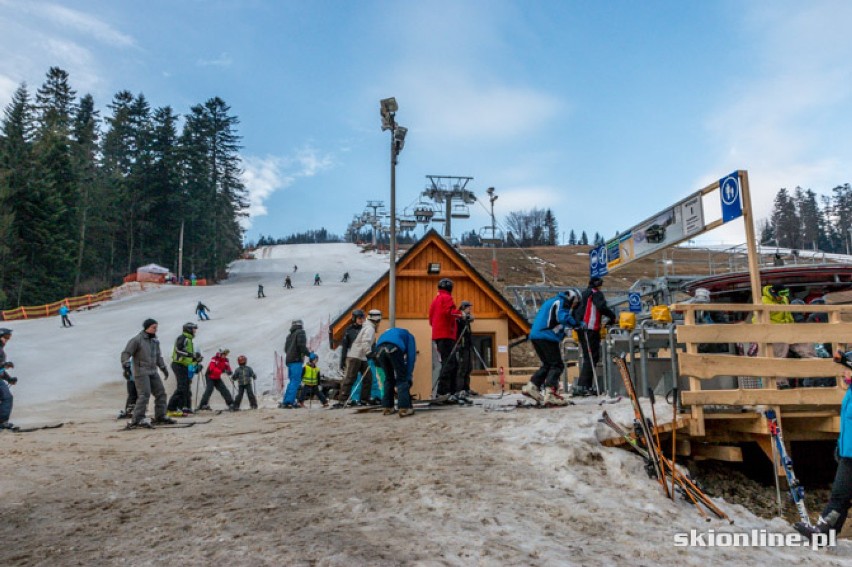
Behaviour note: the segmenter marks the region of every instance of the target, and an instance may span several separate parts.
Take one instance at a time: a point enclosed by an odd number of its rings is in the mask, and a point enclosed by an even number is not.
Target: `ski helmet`
[[[308,356],[309,361],[314,361],[318,360],[318,356],[315,352],[311,352]]]
[[[225,348],[221,348],[218,350],[218,354],[219,354],[226,357],[229,355],[230,351],[229,349]]]
[[[11,336],[13,331],[11,329],[5,328],[0,328],[0,337]]]
[[[575,288],[570,288],[570,289],[560,292],[560,294],[565,300],[569,306],[577,303],[581,298],[581,294],[579,290]]]
[[[599,277],[595,276],[595,277],[590,278],[588,287],[593,288],[598,288],[602,286],[603,284],[603,279]]]
[[[467,308],[472,307],[472,303],[468,301],[462,301],[459,307],[460,310],[463,310]]]
[[[247,363],[247,359],[245,355],[239,355],[237,359],[238,364],[240,365],[244,365]]]
[[[195,323],[189,322],[188,322],[183,325],[183,331],[194,335],[196,330],[198,327]]]
[[[365,318],[366,316],[365,312],[361,309],[356,309],[354,310],[353,310],[351,315],[353,320],[360,318]]]
[[[380,322],[382,319],[382,314],[381,310],[375,309],[373,309],[369,311],[368,318],[370,321],[376,322]]]
[[[291,328],[300,327],[304,326],[303,325],[303,321],[300,319],[294,319],[291,324]]]
[[[447,278],[442,278],[438,283],[437,288],[440,290],[445,290],[449,292],[452,292],[454,286],[453,281]]]

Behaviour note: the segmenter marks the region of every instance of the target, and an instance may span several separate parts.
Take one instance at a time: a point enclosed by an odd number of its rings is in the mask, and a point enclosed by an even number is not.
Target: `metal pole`
[[[391,176],[390,203],[390,248],[389,271],[389,323],[391,328],[395,328],[396,308],[396,274],[395,269],[397,244],[396,237],[396,214],[395,181],[396,149],[395,150],[396,138],[396,124],[393,115],[391,115],[391,131],[390,154],[391,168],[390,172]]]
[[[452,199],[453,199],[451,194],[447,194],[446,200],[445,227],[445,238],[449,241],[451,241],[451,221],[452,203]]]
[[[498,273],[496,251],[496,225],[494,213],[494,202],[496,198],[493,194],[493,188],[491,188],[490,200],[491,214],[491,219],[492,223],[491,227],[492,231],[491,235],[492,243],[492,272],[495,283],[498,278]]]
[[[180,282],[182,278],[182,263],[183,249],[184,227],[184,222],[182,219],[181,223],[179,241],[179,248],[178,252],[179,256],[178,261],[178,282]]]

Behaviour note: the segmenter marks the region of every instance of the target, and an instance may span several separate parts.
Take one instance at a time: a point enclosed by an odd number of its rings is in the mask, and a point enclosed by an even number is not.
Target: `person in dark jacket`
[[[292,282],[290,276],[285,276],[285,277],[283,285],[285,289],[293,289]]]
[[[372,384],[372,377],[367,356],[371,353],[374,344],[377,330],[382,318],[381,310],[373,309],[368,312],[367,317],[349,349],[346,358],[346,367],[338,395],[338,401],[332,409],[339,409],[343,407],[352,399],[352,403],[356,405],[366,405],[369,401]],[[359,381],[360,376],[360,399],[356,399],[352,396],[354,387]]]
[[[358,335],[366,319],[366,313],[361,309],[354,309],[351,315],[351,322],[344,332],[341,342],[340,363],[339,365],[341,372],[345,372],[347,354]]]
[[[541,362],[541,366],[532,376],[529,382],[522,389],[522,393],[544,405],[567,405],[567,401],[558,393],[559,379],[564,369],[561,350],[561,343],[567,331],[576,327],[577,323],[572,314],[572,310],[577,306],[581,296],[579,290],[571,289],[560,293],[544,302],[536,315],[529,336],[535,351]],[[546,387],[545,395],[540,394],[542,387]]]
[[[414,337],[407,329],[397,328],[391,328],[380,335],[376,347],[376,363],[383,371],[385,375],[385,382],[382,401],[383,415],[391,415],[394,411],[394,389],[396,388],[400,418],[414,414],[410,394],[410,388],[412,383],[417,351]]]
[[[257,298],[265,298],[264,287],[263,285],[259,283],[258,286],[257,294]]]
[[[457,338],[456,355],[458,367],[454,391],[454,395],[460,402],[470,396],[470,377],[473,367],[473,356],[472,325],[474,318],[472,311],[472,303],[468,301],[462,301],[459,306],[461,316],[457,321]]]
[[[209,315],[207,312],[211,310],[199,300],[196,308],[196,312],[199,321],[206,320],[210,320]]]
[[[224,374],[231,375],[232,373],[228,358],[229,349],[220,349],[212,358],[209,363],[205,376],[205,390],[199,405],[198,410],[210,410],[209,401],[214,389],[218,390],[227,405],[228,409],[233,410],[234,402],[231,393],[225,384],[222,378]]]
[[[809,538],[816,534],[827,534],[833,530],[838,535],[842,530],[852,503],[852,429],[852,389],[849,378],[844,378],[847,389],[841,404],[840,421],[840,431],[837,443],[836,454],[838,464],[829,500],[817,521],[815,525],[807,525],[801,522],[794,523],[795,530]],[[839,350],[834,356],[834,360],[848,367],[852,364],[852,351],[844,353]]]
[[[173,349],[171,366],[176,378],[176,388],[168,402],[169,417],[182,417],[193,413],[192,408],[191,385],[192,374],[199,368],[202,358],[194,347],[194,339],[198,326],[194,323],[188,322],[183,325],[182,334],[176,338]]]
[[[279,407],[290,409],[298,407],[296,398],[301,382],[302,372],[304,360],[310,353],[307,347],[307,339],[302,320],[298,319],[292,321],[290,331],[285,341],[285,361],[288,371],[288,383],[283,397]]]
[[[0,328],[0,429],[14,429],[15,426],[9,421],[13,406],[13,396],[9,387],[17,383],[17,378],[10,376],[7,370],[15,367],[12,362],[7,361],[5,351],[5,346],[12,336],[12,330],[7,328]]]
[[[599,277],[592,277],[586,290],[584,290],[577,306],[574,311],[573,318],[579,323],[578,334],[583,361],[579,377],[573,393],[574,396],[583,396],[594,395],[596,390],[593,386],[594,370],[600,359],[600,350],[602,319],[605,315],[613,323],[616,319],[616,315],[607,304],[604,294],[600,289],[603,285],[603,279]]]
[[[238,384],[239,388],[233,404],[234,411],[238,411],[244,394],[247,394],[251,409],[258,409],[258,403],[253,388],[256,375],[252,368],[247,365],[247,356],[241,355],[237,357],[238,367],[234,372],[231,379]]]
[[[432,329],[432,339],[438,351],[441,364],[441,369],[438,379],[437,388],[432,390],[439,396],[451,395],[458,370],[458,366],[454,351],[457,338],[457,321],[461,316],[461,312],[457,309],[452,296],[453,282],[447,278],[442,278],[438,283],[438,291],[429,308],[429,322]]]
[[[132,374],[138,395],[129,427],[139,427],[152,428],[154,424],[170,424],[176,422],[166,416],[166,402],[167,398],[163,380],[168,379],[169,374],[161,354],[160,345],[156,335],[158,324],[155,319],[146,319],[143,323],[143,330],[129,341],[122,352],[120,359],[126,377]],[[154,405],[155,417],[153,423],[145,417],[148,402],[152,394],[154,395]],[[162,381],[157,371],[158,367],[163,374]]]

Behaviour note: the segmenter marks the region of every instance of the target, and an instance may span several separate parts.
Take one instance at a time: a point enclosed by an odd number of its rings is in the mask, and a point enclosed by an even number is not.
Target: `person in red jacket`
[[[205,391],[199,405],[198,410],[210,410],[209,401],[214,389],[218,390],[227,404],[229,410],[234,410],[234,404],[233,397],[222,379],[223,374],[231,375],[232,371],[227,357],[229,353],[229,349],[220,349],[214,357],[210,361],[205,375],[206,383]]]
[[[430,305],[429,314],[429,321],[432,328],[432,339],[436,346],[441,362],[441,370],[438,378],[437,389],[433,388],[433,392],[439,396],[452,395],[458,367],[457,354],[454,350],[457,337],[457,320],[462,316],[462,312],[457,308],[451,295],[454,285],[451,279],[444,278],[439,281],[437,295]]]

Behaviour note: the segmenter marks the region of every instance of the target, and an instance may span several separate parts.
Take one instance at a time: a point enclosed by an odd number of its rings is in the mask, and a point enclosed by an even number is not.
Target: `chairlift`
[[[434,215],[431,220],[432,222],[437,223],[442,223],[446,222],[446,219],[443,210],[436,210]]]
[[[433,219],[435,212],[429,204],[425,203],[419,203],[414,209],[414,219],[418,222],[425,224],[429,222]]]
[[[418,222],[416,217],[411,217],[405,216],[407,217],[400,217],[398,222],[400,230],[410,230],[416,228]]]
[[[454,204],[451,213],[451,218],[464,219],[470,218],[470,212],[468,206],[464,204],[458,203],[460,204]]]
[[[480,241],[484,244],[491,245],[501,244],[504,240],[504,236],[502,230],[490,226],[480,229],[479,234]]]

